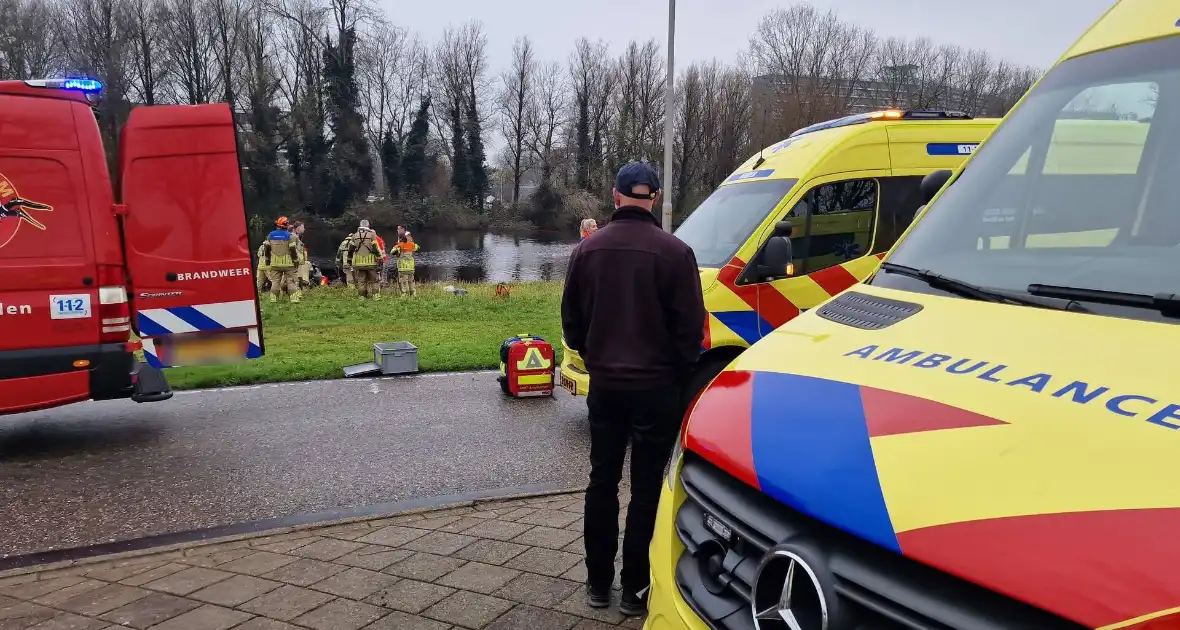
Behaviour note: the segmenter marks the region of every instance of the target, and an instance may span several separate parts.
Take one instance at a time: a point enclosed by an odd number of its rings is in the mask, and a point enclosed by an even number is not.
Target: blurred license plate
[[[733,531],[712,514],[706,514],[704,520],[704,524],[707,529],[719,537],[724,541],[729,542],[733,536]]]
[[[248,341],[247,334],[243,333],[225,333],[213,335],[185,335],[172,338],[169,344],[170,348],[170,365],[209,365],[242,361],[245,357]]]
[[[561,377],[561,383],[562,387],[572,394],[577,396],[576,387],[576,383],[572,379],[568,377],[563,374]]]

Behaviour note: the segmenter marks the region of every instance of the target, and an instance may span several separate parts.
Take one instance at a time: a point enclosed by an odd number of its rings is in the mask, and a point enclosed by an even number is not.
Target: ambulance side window
[[[921,176],[899,176],[880,179],[881,191],[880,209],[878,213],[876,230],[871,253],[876,254],[888,251],[912,222],[922,202],[920,191]]]
[[[796,267],[799,273],[811,273],[861,257],[868,253],[872,231],[873,218],[878,205],[879,187],[876,179],[860,179],[825,184],[812,189],[807,196],[811,209],[810,215],[805,218],[805,226],[801,238],[793,239],[796,250]],[[789,215],[794,221],[802,218]]]

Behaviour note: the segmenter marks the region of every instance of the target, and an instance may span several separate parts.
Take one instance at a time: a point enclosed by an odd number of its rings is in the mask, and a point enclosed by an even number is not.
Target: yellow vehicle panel
[[[904,120],[868,122],[805,133],[779,142],[750,157],[718,189],[755,185],[764,182],[796,181],[741,242],[729,258],[714,265],[702,264],[701,279],[707,316],[702,352],[718,349],[742,350],[807,309],[813,308],[871,274],[886,251],[907,226],[919,201],[897,197],[898,205],[910,204],[909,213],[898,218],[883,212],[884,187],[902,179],[916,192],[921,176],[939,169],[951,169],[962,163],[999,122],[995,119],[937,120]],[[742,275],[780,220],[794,221],[793,240],[797,240],[796,276],[768,282],[750,282]],[[576,396],[589,393],[589,376],[579,355],[564,345],[561,385]],[[800,214],[800,202],[813,193],[836,212]],[[859,192],[849,182],[860,182],[863,196],[846,194]],[[838,186],[845,186],[833,194],[823,194]],[[807,243],[817,244],[807,256]]]
[[[1120,0],[1101,18],[1063,55],[1062,60],[1101,50],[1132,43],[1176,34],[1180,14],[1175,3],[1165,0]]]
[[[742,353],[702,394],[685,427],[683,462],[706,463],[748,493],[706,509],[731,516],[765,498],[793,515],[774,525],[809,523],[811,542],[831,530],[888,553],[890,560],[870,566],[881,590],[838,576],[845,590],[829,602],[872,601],[879,613],[963,611],[987,598],[1024,606],[1011,626],[987,614],[972,619],[1013,627],[1085,627],[1103,630],[1180,628],[1180,547],[1169,541],[1180,522],[1180,486],[1175,480],[1180,451],[1180,397],[1170,360],[1180,352],[1180,291],[1175,291],[1175,252],[1180,250],[1180,225],[1170,191],[1178,172],[1173,147],[1180,143],[1180,4],[1155,0],[1121,0],[1078,41],[1000,129],[908,229],[887,259],[894,266],[827,303],[847,310],[804,312]],[[701,630],[707,627],[686,600],[674,577],[685,548],[677,533],[680,506],[691,499],[679,482],[680,464],[673,464],[651,549],[653,586],[647,630]],[[949,586],[957,578],[976,591],[901,591],[924,581],[882,571],[919,565]],[[836,573],[849,568],[822,561],[813,564]]]

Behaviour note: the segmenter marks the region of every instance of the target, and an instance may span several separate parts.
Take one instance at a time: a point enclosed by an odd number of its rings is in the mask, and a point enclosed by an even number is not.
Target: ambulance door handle
[[[173,282],[177,281],[178,277],[177,273],[172,272],[168,272],[165,276],[166,281]]]

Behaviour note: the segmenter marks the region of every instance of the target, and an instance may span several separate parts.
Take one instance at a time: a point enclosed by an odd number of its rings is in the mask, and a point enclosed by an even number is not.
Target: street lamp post
[[[676,0],[669,0],[668,15],[669,19],[667,47],[668,51],[665,119],[665,139],[663,173],[662,229],[672,232],[672,181],[674,130],[676,108],[675,103],[674,78],[675,22],[675,12]]]

